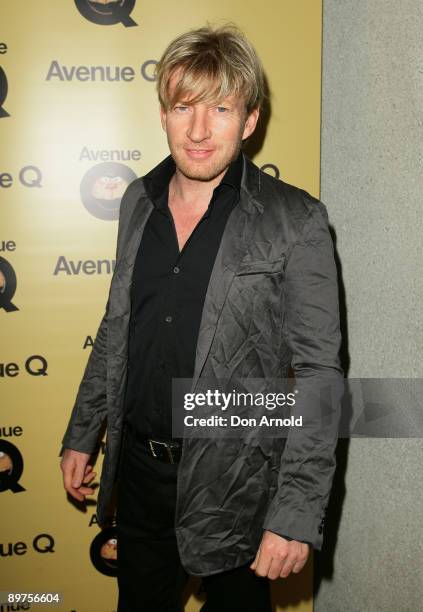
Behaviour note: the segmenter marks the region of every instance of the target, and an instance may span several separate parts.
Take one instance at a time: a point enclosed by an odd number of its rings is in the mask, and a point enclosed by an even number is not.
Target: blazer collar
[[[264,208],[261,202],[256,199],[259,195],[261,188],[261,171],[251,160],[242,153],[243,164],[243,168],[241,182],[241,189],[257,208],[261,212],[263,212]]]

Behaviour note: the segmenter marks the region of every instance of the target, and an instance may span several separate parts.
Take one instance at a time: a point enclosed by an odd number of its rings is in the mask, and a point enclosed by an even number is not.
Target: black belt
[[[153,457],[163,462],[173,464],[180,462],[182,450],[182,441],[147,438],[143,437],[134,430],[130,430],[128,435],[133,435],[136,439],[148,452]]]
[[[142,441],[145,447],[148,449],[152,456],[166,463],[179,463],[182,451],[182,444],[175,441],[170,441],[156,440],[148,438]]]

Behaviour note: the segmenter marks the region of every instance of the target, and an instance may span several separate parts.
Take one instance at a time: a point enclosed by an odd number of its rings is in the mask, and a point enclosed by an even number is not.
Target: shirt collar
[[[176,166],[171,154],[146,175],[144,176],[144,180],[147,192],[156,208],[166,208],[168,204],[168,194],[169,182],[176,170]],[[239,198],[243,166],[243,156],[241,150],[236,159],[231,162],[221,181],[214,190],[209,209],[217,195],[227,186],[233,188],[237,193],[237,201]]]

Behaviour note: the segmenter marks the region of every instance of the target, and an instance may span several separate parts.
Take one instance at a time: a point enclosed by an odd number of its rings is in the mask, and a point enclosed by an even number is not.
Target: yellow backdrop
[[[116,610],[117,590],[113,572],[113,531],[103,536],[96,523],[94,501],[83,512],[68,501],[62,487],[58,451],[107,296],[113,265],[120,194],[128,182],[148,171],[168,153],[166,140],[160,126],[153,73],[154,64],[171,38],[190,28],[233,21],[247,33],[263,60],[272,93],[270,119],[249,147],[257,165],[319,196],[321,49],[321,0],[190,0],[168,1],[140,0],[109,2],[39,0],[25,3],[2,2],[0,50],[0,196],[0,311],[2,346],[1,364],[0,491],[2,505],[0,590],[60,591],[65,600],[56,609],[72,612],[111,612]],[[312,558],[302,573],[273,585],[273,596],[278,610],[305,612],[312,608]],[[199,611],[202,598],[194,596],[199,584],[193,580],[185,611]]]

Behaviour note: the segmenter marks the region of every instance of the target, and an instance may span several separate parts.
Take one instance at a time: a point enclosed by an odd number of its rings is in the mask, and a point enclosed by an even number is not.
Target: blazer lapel
[[[119,243],[120,255],[116,265],[113,281],[113,295],[114,299],[111,302],[111,315],[117,317],[130,313],[130,288],[132,281],[133,270],[136,256],[141,240],[146,223],[154,205],[145,193],[138,198],[125,230],[119,238]]]
[[[256,222],[263,210],[263,205],[254,199],[260,188],[260,176],[258,167],[244,157],[244,165],[241,186],[240,199],[228,219],[212,271],[205,299],[197,343],[195,364],[191,390],[194,390],[208,355],[216,330],[218,320],[231,284],[240,263],[246,253]]]
[[[116,272],[119,284],[129,287],[132,281],[132,276],[134,264],[145,226],[149,216],[154,207],[146,189],[145,180],[157,180],[161,181],[163,176],[172,174],[175,166],[170,154],[147,174],[140,183],[137,190],[132,196],[135,200],[132,213],[125,230],[119,238],[119,242],[118,246],[121,253],[117,267]]]
[[[127,359],[127,342],[131,305],[130,287],[132,282],[133,269],[136,255],[142,234],[153,205],[146,196],[142,195],[141,197],[136,197],[135,206],[126,226],[119,237],[119,255],[112,282],[110,299],[107,342],[108,367],[107,384],[107,394],[110,410],[123,417],[123,400],[125,388],[125,366]]]
[[[131,218],[129,222],[128,235],[125,247],[124,246],[123,258],[125,265],[132,270],[140,243],[143,231],[149,216],[154,206],[153,204],[146,194],[143,194],[135,207]]]

